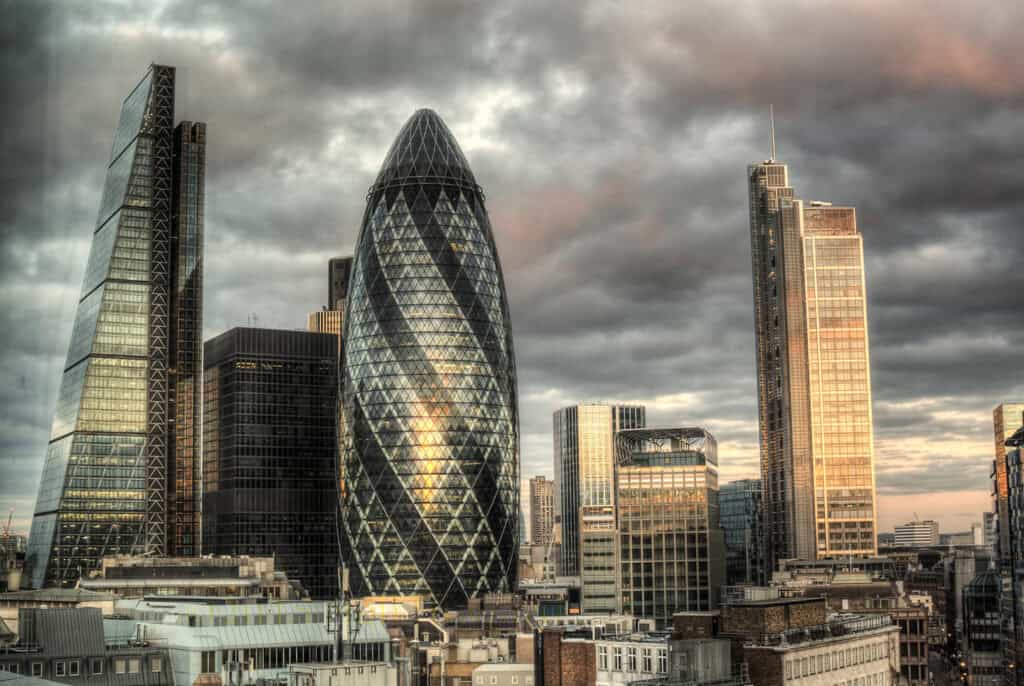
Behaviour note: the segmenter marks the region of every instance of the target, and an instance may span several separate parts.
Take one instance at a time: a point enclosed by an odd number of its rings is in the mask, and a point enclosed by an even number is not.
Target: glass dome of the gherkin
[[[421,595],[432,606],[455,610],[481,594],[514,590],[517,570],[519,495],[519,445],[516,377],[506,292],[492,232],[481,191],[458,144],[439,116],[431,110],[418,110],[404,126],[387,155],[369,197],[354,255],[343,335],[341,442],[343,468],[341,537],[355,595]]]
[[[373,187],[377,189],[389,184],[417,179],[432,179],[463,184],[475,187],[476,181],[462,150],[447,126],[437,113],[430,109],[419,109],[404,125],[388,152]]]

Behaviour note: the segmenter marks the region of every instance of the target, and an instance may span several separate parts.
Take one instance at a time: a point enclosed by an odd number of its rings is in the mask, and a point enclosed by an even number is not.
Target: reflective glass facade
[[[774,569],[779,559],[874,555],[876,550],[876,512],[870,372],[862,237],[857,228],[855,209],[822,203],[805,204],[793,197],[785,166],[771,161],[749,167],[752,251],[758,370],[760,444],[768,570]]]
[[[517,572],[519,497],[519,447],[516,378],[507,300],[501,270],[482,193],[454,137],[435,112],[420,109],[402,128],[371,188],[353,262],[344,321],[342,379],[342,538],[346,562],[350,565],[352,594],[420,594],[433,606],[458,609],[483,592],[513,590]]]
[[[153,65],[122,105],[53,421],[26,559],[28,580],[34,587],[71,585],[108,553],[177,552],[176,529],[188,540],[189,521],[175,529],[175,503],[194,502],[198,484],[194,479],[174,479],[175,446],[190,452],[198,389],[186,352],[198,349],[188,333],[200,330],[203,177],[201,151],[176,152],[174,126],[174,67]],[[193,179],[189,184],[175,184],[179,172]],[[184,546],[187,555],[197,552],[194,547]],[[186,434],[179,441],[175,426]],[[180,172],[183,163],[193,171]]]
[[[656,620],[658,628],[671,627],[673,613],[683,611],[707,611],[718,607],[720,587],[724,579],[725,552],[720,522],[716,440],[706,430],[697,428],[643,429],[620,431],[616,437],[616,527],[618,554],[619,611]]]
[[[645,425],[645,408],[641,406],[616,406],[597,403],[590,403],[563,408],[553,414],[554,431],[555,505],[560,521],[562,540],[560,575],[581,576],[583,610],[592,612],[615,611],[618,603],[615,585],[615,507],[614,468],[615,434],[618,430],[640,428]]]
[[[723,532],[726,549],[726,585],[744,584],[765,585],[762,497],[761,480],[744,479],[722,485],[719,492],[721,528]]]
[[[205,343],[203,463],[203,553],[217,555],[275,557],[277,568],[300,581],[314,599],[336,598],[338,548],[335,521],[337,510],[336,466],[337,338],[333,334],[248,328],[235,328]]]
[[[1024,422],[1024,402],[1007,402],[999,405],[993,409],[994,454],[993,485],[994,501],[997,526],[996,553],[1002,569],[1011,568],[1010,515],[1008,500],[1009,490],[1007,479],[1006,442]]]

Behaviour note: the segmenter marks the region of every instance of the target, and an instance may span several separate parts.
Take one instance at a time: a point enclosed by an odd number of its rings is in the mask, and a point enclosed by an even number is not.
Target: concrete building
[[[80,579],[79,587],[84,590],[111,593],[121,598],[140,598],[148,596],[238,597],[261,596],[276,600],[307,600],[309,595],[299,581],[290,580],[284,572],[275,569],[275,557],[226,556],[182,557],[115,556],[103,558],[100,569],[89,578]]]
[[[645,424],[645,408],[641,406],[621,406],[593,403],[570,406],[556,411],[553,417],[554,431],[555,499],[561,524],[562,546],[560,563],[562,576],[580,576],[583,590],[583,611],[588,612],[614,612],[618,606],[616,586],[616,555],[614,470],[615,433],[623,429],[642,428]]]
[[[488,663],[476,667],[472,673],[472,682],[474,686],[534,686],[535,668],[532,663]]]
[[[615,488],[616,510],[618,611],[655,620],[659,629],[667,626],[675,612],[686,610],[709,610],[717,607],[719,589],[724,580],[725,548],[719,522],[717,443],[710,433],[701,428],[623,429],[615,435]],[[586,586],[584,582],[584,605],[586,609]]]
[[[225,673],[255,679],[275,679],[292,664],[333,660],[334,634],[328,631],[326,602],[264,602],[240,601],[223,604],[177,599],[136,599],[117,601],[117,612],[127,617],[147,639],[166,647],[169,652],[176,684],[192,684],[202,675]],[[373,662],[391,662],[391,639],[381,621],[360,622],[356,631],[346,638],[348,658]]]
[[[887,686],[895,685],[900,676],[900,661],[898,641],[899,628],[885,615],[830,614],[823,598],[780,598],[731,602],[722,607],[720,632],[722,636],[732,638],[735,646],[742,645],[742,659],[746,662],[751,682],[760,686],[781,686],[787,684],[842,684],[847,682]]]
[[[785,166],[774,159],[748,166],[760,439],[768,570],[786,558],[812,559],[831,556],[868,556],[876,554],[876,510],[870,367],[862,236],[858,229],[855,208],[797,200]]]
[[[654,636],[642,634],[631,634],[602,639],[595,641],[597,661],[596,668],[596,686],[606,686],[668,676],[669,671],[668,666],[668,644],[666,635]]]
[[[931,519],[922,521],[912,521],[895,527],[895,547],[924,547],[937,546],[939,542],[939,523]]]
[[[398,669],[395,665],[382,662],[362,661],[299,663],[289,665],[287,672],[287,686],[398,686]]]
[[[23,609],[56,609],[97,608],[105,617],[113,614],[116,597],[112,594],[76,589],[51,588],[47,589],[18,591],[0,594],[0,619],[15,634],[19,634],[19,612]]]
[[[544,546],[552,542],[554,533],[555,513],[554,482],[541,475],[529,480],[530,524],[528,533],[530,544]]]
[[[105,620],[99,608],[76,607],[56,609],[22,608],[19,613],[19,634],[17,642],[7,650],[0,651],[0,670],[62,683],[95,686],[175,686],[167,649],[119,623]]]

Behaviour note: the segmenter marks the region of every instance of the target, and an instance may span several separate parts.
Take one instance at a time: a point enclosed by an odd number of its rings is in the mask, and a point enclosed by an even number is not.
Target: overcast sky
[[[520,383],[523,475],[552,474],[551,414],[561,406],[594,399],[643,402],[651,424],[705,425],[718,437],[723,479],[757,476],[758,457],[746,165],[768,156],[768,104],[775,103],[779,159],[787,163],[798,197],[856,205],[866,253],[881,530],[913,516],[938,518],[944,530],[964,529],[989,506],[993,406],[1024,395],[1024,55],[1019,44],[1024,11],[1020,2],[614,2],[330,2],[314,3],[122,2],[3,2],[3,89],[0,293],[0,507],[16,507],[16,528],[27,531],[120,102],[152,61],[178,67],[177,117],[208,122],[205,329],[207,339],[256,315],[259,326],[297,328],[326,300],[326,259],[352,252],[367,189],[400,125],[420,106],[436,109],[459,140],[485,192],[509,292]]]

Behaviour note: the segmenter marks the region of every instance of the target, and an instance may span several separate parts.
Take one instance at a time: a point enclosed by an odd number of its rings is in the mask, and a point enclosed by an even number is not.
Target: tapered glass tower
[[[344,559],[350,564],[353,594],[422,594],[430,604],[447,609],[464,607],[470,598],[486,592],[512,590],[516,582],[519,508],[518,424],[516,378],[507,297],[483,195],[458,144],[440,117],[431,110],[418,110],[401,130],[372,186],[354,256],[343,333],[341,424],[343,458],[341,523]]]
[[[205,125],[185,121],[174,128],[175,68],[153,64],[124,102],[116,132],[60,389],[30,535],[26,564],[32,586],[70,585],[110,553],[198,554],[198,452],[195,438],[200,404],[203,204],[205,157]]]

